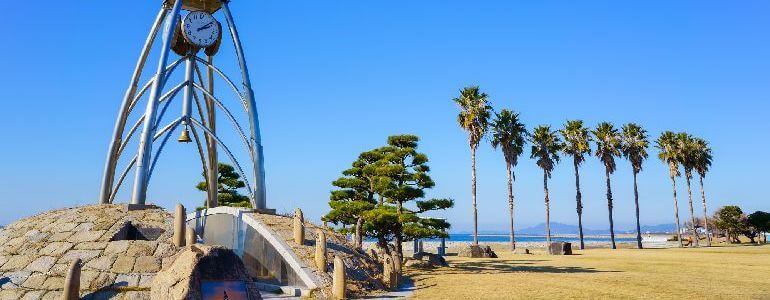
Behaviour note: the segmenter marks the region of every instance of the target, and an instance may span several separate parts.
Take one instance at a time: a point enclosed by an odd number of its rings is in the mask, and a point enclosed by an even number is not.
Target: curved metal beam
[[[249,77],[248,70],[240,39],[228,5],[228,1],[221,1],[222,5],[221,9],[225,15],[232,40],[239,62],[248,110],[251,132],[251,139],[255,154],[253,162],[254,188],[255,209],[266,209],[265,175],[262,149],[258,115],[254,95]]]
[[[223,73],[219,68],[197,56],[194,57],[197,61],[202,63],[216,72],[233,90],[237,94],[240,101],[243,107],[245,112],[248,113],[248,105],[247,105],[243,95],[239,89],[235,85],[230,78]],[[202,81],[202,76],[200,70],[196,67],[199,77],[201,77],[201,83]]]
[[[162,152],[163,149],[171,135],[179,125],[181,119],[177,119],[177,121],[174,121],[173,124],[170,129],[165,135],[160,145],[156,151],[155,155],[153,156],[153,160],[151,165],[150,168],[148,176],[148,183],[153,173],[155,167],[157,163],[159,157]]]
[[[128,88],[124,96],[114,128],[112,140],[109,145],[102,180],[99,203],[108,203],[109,198],[109,194],[112,189],[115,169],[118,159],[116,152],[121,142],[126,120],[130,111],[128,110],[130,101],[134,98],[139,79],[153,43],[156,37],[159,28],[168,11],[165,7],[162,7],[155,20],[146,39],[139,58],[136,65]]]
[[[190,118],[191,123],[205,131],[208,134],[221,146],[232,162],[235,166],[236,170],[246,183],[246,187],[250,195],[250,199],[252,202],[252,206],[255,206],[254,194],[252,189],[248,182],[247,178],[240,165],[232,153],[226,145],[215,135],[207,128],[201,124],[198,120],[194,118]]]
[[[175,1],[171,12],[167,17],[164,26],[164,37],[159,59],[156,76],[158,79],[153,83],[145,112],[145,116],[142,133],[139,142],[139,149],[137,155],[136,171],[131,199],[131,204],[145,204],[148,180],[147,182],[150,161],[152,150],[152,144],[151,137],[153,136],[158,99],[165,83],[165,69],[167,65],[169,53],[174,31],[183,1]]]
[[[154,76],[148,80],[148,81],[134,98],[131,103],[129,110],[129,114],[131,112],[140,99],[151,85],[155,82],[156,76]],[[164,72],[166,73],[164,80],[164,82],[172,75],[176,68],[185,58],[180,58],[167,67]]]
[[[211,183],[209,179],[207,165],[204,156],[203,150],[201,144],[200,139],[194,126],[190,126],[191,132],[192,132],[194,141],[195,141],[203,169],[204,182],[205,181],[207,185],[211,184]],[[209,204],[207,200],[206,202],[206,206],[208,209]]]
[[[201,86],[193,82],[193,87],[200,91],[206,96],[213,100],[228,117],[237,129],[243,141],[246,146],[248,151],[250,155],[253,162],[253,154],[252,147],[242,128],[232,114],[220,101]]]
[[[128,173],[137,160],[137,155],[134,155],[125,169],[122,173],[118,181],[113,190],[109,196],[109,203],[113,203],[114,198]],[[173,123],[166,126],[153,137],[153,142],[172,127],[170,125],[174,123],[178,124],[181,120],[181,118],[177,118]]]
[[[158,102],[162,102],[168,100],[164,105],[158,118],[155,127],[157,130],[157,125],[162,119],[168,107],[174,98],[185,84],[184,82],[173,88],[163,96],[161,98]],[[142,115],[132,127],[129,132],[123,140],[121,146],[118,151],[117,158],[121,156],[125,148],[135,132],[142,123],[144,119],[144,115]]]

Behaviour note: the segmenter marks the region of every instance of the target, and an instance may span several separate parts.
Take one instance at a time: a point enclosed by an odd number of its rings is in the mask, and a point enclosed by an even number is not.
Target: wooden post
[[[304,245],[305,238],[304,225],[304,219],[302,211],[300,208],[295,208],[293,223],[293,233],[295,243],[300,245]]]
[[[64,287],[64,291],[62,295],[62,300],[76,300],[80,299],[79,294],[80,287],[81,267],[81,259],[78,258],[71,264],[65,279]]]
[[[177,203],[174,216],[174,225],[173,242],[176,247],[184,247],[186,243],[185,242],[185,223],[186,215],[184,206]]]
[[[397,289],[400,284],[400,280],[402,271],[402,258],[400,254],[396,251],[393,255],[393,261],[394,277],[395,281],[394,279],[395,288]]]
[[[345,271],[345,267],[342,258],[336,255],[334,259],[333,288],[333,294],[336,299],[346,299],[346,290],[345,288],[346,284]]]
[[[318,269],[322,272],[326,272],[327,266],[327,256],[326,258],[327,253],[326,240],[325,232],[319,228],[316,233],[315,256],[315,262]]]
[[[189,227],[186,227],[186,238],[185,236],[186,245],[192,245],[196,243],[197,241],[196,234],[193,228]]]
[[[383,283],[388,290],[394,290],[396,285],[395,282],[396,282],[394,266],[392,256],[387,254],[383,254]]]

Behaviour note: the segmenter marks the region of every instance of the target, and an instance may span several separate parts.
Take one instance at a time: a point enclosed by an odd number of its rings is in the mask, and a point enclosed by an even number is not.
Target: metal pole
[[[208,207],[210,208],[218,206],[218,162],[216,141],[211,136],[207,135],[206,142],[208,157],[208,182],[210,183],[207,190],[208,196]],[[215,105],[213,99],[210,97],[206,97],[206,107],[208,116],[209,128],[216,135],[216,120]],[[214,95],[214,73],[213,68],[207,66],[208,84],[208,88],[209,94]],[[208,64],[213,66],[213,56],[209,55],[208,58]]]
[[[191,115],[192,107],[193,85],[193,69],[194,71],[193,58],[191,57],[186,60],[185,83],[185,87],[183,99],[182,114],[182,122],[185,126],[189,125],[189,119]]]
[[[159,12],[146,40],[139,58],[136,65],[131,81],[123,99],[118,117],[116,121],[113,133],[113,137],[109,145],[108,152],[102,179],[99,202],[103,204],[109,203],[110,196],[114,179],[115,170],[118,160],[117,150],[119,149],[122,142],[122,137],[126,121],[130,113],[129,104],[134,97],[143,68],[161,23],[168,11],[164,6]]]
[[[239,61],[248,109],[249,118],[251,130],[251,147],[254,178],[253,196],[255,203],[255,209],[266,209],[266,197],[264,171],[263,151],[261,143],[261,139],[258,116],[254,95],[249,78],[247,66],[243,52],[241,42],[230,11],[228,5],[228,1],[222,1],[222,10],[225,16],[236,52]]]
[[[164,74],[170,50],[170,46],[177,21],[177,17],[181,8],[182,1],[175,1],[174,5],[170,13],[166,18],[164,30],[164,37],[158,66],[156,74],[156,79],[152,87],[145,114],[142,134],[139,143],[136,171],[132,195],[131,204],[145,204],[147,188],[147,178],[149,171],[149,166],[152,150],[152,139],[156,114],[156,107],[158,103],[158,99],[166,80]]]

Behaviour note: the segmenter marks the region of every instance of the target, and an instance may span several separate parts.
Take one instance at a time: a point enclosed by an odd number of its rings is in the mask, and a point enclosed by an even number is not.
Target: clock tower
[[[107,153],[99,198],[99,203],[112,203],[128,175],[133,170],[133,180],[130,204],[140,206],[145,205],[150,179],[164,147],[171,136],[177,131],[181,133],[177,141],[186,143],[194,142],[207,185],[207,207],[217,207],[218,155],[223,153],[244,181],[253,209],[266,209],[263,153],[256,105],[242,46],[229,6],[230,0],[160,0],[161,7],[141,51],[130,82],[123,98]],[[240,71],[239,85],[216,65],[214,59],[224,38],[231,40]],[[233,129],[241,140],[249,160],[245,165],[239,162],[232,150],[217,136],[217,129]],[[234,93],[248,121],[248,126],[242,126],[233,111],[242,111],[231,108],[221,101],[221,93],[214,90],[214,81],[226,83],[225,91]],[[157,63],[148,65],[156,69],[145,72],[149,54],[154,51],[159,54]],[[166,116],[167,109],[172,105],[179,105],[181,101],[181,116]],[[216,115],[224,115],[228,118],[227,126],[217,126]],[[173,72],[184,72],[183,82],[171,82]],[[128,161],[118,176],[116,172],[123,156]],[[148,80],[140,85],[140,79],[144,73],[152,75]],[[134,152],[127,150],[132,140],[138,149]],[[138,109],[143,102],[144,110]],[[156,45],[156,38],[161,41]]]

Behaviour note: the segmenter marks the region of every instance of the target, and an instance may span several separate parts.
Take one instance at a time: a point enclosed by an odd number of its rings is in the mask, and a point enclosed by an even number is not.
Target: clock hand
[[[213,24],[213,20],[212,22],[210,22],[207,24],[203,26],[198,28],[197,31],[200,31],[208,28]]]

